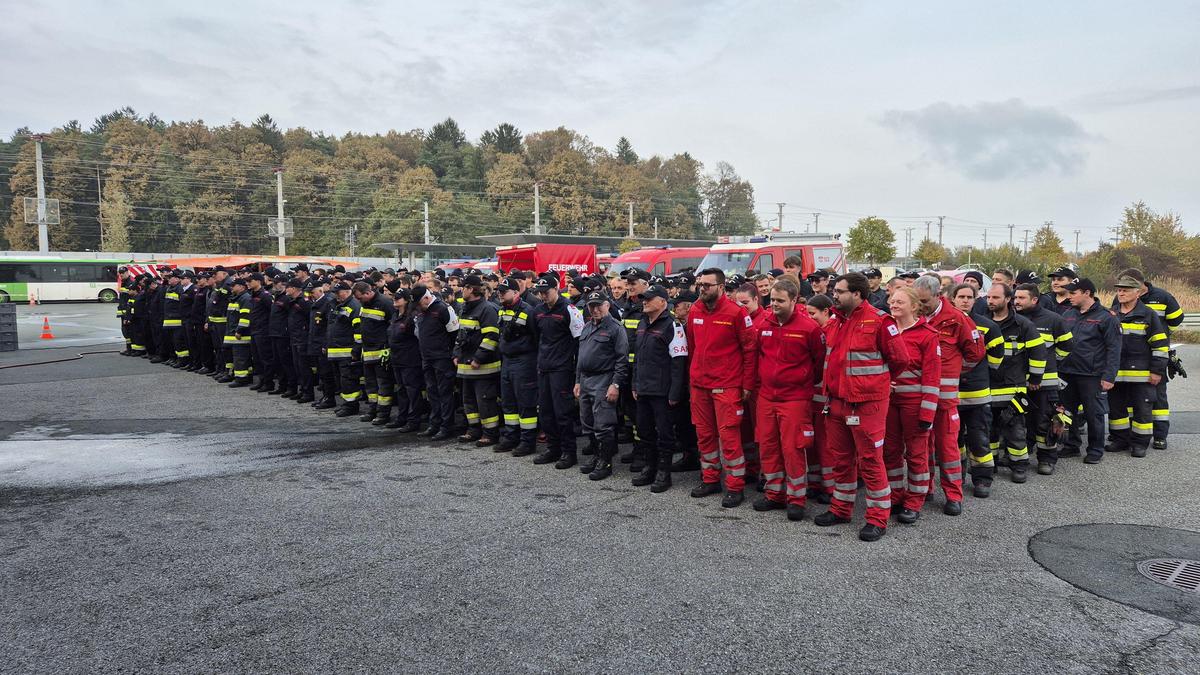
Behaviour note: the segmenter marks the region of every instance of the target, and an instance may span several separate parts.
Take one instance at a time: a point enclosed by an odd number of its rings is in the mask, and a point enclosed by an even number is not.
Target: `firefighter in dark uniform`
[[[882,273],[878,268],[869,268],[862,273],[868,280],[870,291],[866,301],[876,308],[887,307],[889,298],[886,289],[881,287]],[[764,307],[770,306],[764,303]]]
[[[129,282],[127,289],[129,293],[125,318],[127,323],[130,337],[130,356],[147,357],[147,339],[145,335],[145,319],[146,307],[145,292],[147,280],[140,275]]]
[[[1046,364],[1046,347],[1040,332],[1030,321],[1016,312],[1012,306],[1013,286],[996,284],[991,287],[987,296],[992,318],[999,326],[1005,342],[1005,358],[1000,368],[992,371],[991,391],[993,420],[990,446],[993,453],[1003,452],[1008,464],[1011,469],[1011,479],[1015,484],[1027,481],[1028,455],[1026,424],[1026,413],[1029,406],[1029,386],[1040,387]]]
[[[203,271],[195,275],[195,285],[191,288],[192,294],[191,308],[187,321],[189,332],[189,348],[192,352],[191,363],[188,370],[204,375],[212,374],[213,370],[213,360],[212,345],[205,331],[207,308],[207,293],[211,286],[211,274]]]
[[[622,312],[622,320],[629,346],[629,362],[633,363],[635,359],[634,349],[637,328],[644,314],[641,294],[649,288],[651,275],[644,270],[631,267],[622,273],[627,288],[625,306]],[[640,438],[636,429],[637,409],[628,380],[621,391],[620,414],[621,423],[619,441],[632,441],[633,445],[631,453],[620,458],[623,463],[631,463],[631,471],[638,473],[644,469],[646,455],[650,452]]]
[[[264,286],[265,278],[261,273],[252,273],[246,277],[247,285],[246,289],[250,299],[250,331],[252,338],[253,369],[259,376],[259,382],[249,390],[269,393],[273,386],[274,369],[273,350],[270,337],[270,319],[273,297]]]
[[[1071,306],[1065,286],[1076,278],[1076,272],[1069,267],[1063,266],[1047,274],[1050,280],[1051,290],[1043,294],[1039,300],[1039,305],[1042,309],[1051,311],[1062,316]]]
[[[362,346],[362,364],[367,402],[366,412],[359,419],[380,426],[387,424],[390,420],[394,386],[392,371],[389,365],[388,329],[395,312],[392,301],[368,283],[360,280],[353,287],[354,296],[359,301],[361,322],[359,326]]]
[[[169,354],[171,350],[163,336],[164,303],[168,285],[164,279],[156,276],[151,276],[147,294],[147,323],[149,338],[148,350],[151,355],[150,363],[163,363],[170,358]]]
[[[1103,459],[1106,398],[1105,393],[1111,390],[1115,383],[1120,359],[1121,341],[1120,323],[1110,311],[1102,307],[1095,297],[1096,287],[1090,279],[1081,278],[1067,285],[1073,307],[1063,315],[1065,325],[1073,337],[1073,350],[1058,365],[1059,374],[1064,383],[1060,398],[1063,408],[1072,418],[1072,428],[1077,430],[1082,423],[1087,425],[1088,444],[1084,461],[1089,464],[1099,463]],[[1082,439],[1079,434],[1068,434],[1059,457],[1079,456]]]
[[[578,344],[577,339],[583,329],[583,319],[578,310],[559,294],[557,282],[551,277],[538,278],[533,290],[542,300],[534,310],[534,319],[538,336],[538,368],[539,416],[540,425],[547,438],[547,448],[533,460],[535,464],[555,463],[557,469],[566,469],[576,464],[576,448],[573,417],[575,362]]]
[[[184,271],[176,269],[169,274],[166,280],[166,287],[163,293],[162,339],[169,357],[164,363],[173,367],[188,356],[186,337],[184,326],[184,309],[179,290]]]
[[[206,331],[211,342],[214,354],[215,369],[211,376],[218,382],[226,383],[232,381],[232,354],[224,342],[227,326],[227,309],[231,294],[228,272],[222,267],[217,266],[212,273],[212,284],[206,299]]]
[[[224,343],[230,350],[232,362],[230,374],[232,378],[229,384],[231,388],[247,387],[251,384],[253,370],[251,354],[253,339],[250,316],[252,304],[251,296],[247,290],[248,283],[246,279],[236,278],[230,284],[230,297],[227,305],[226,328]]]
[[[580,418],[584,434],[588,437],[592,452],[590,457],[579,469],[593,480],[603,479],[612,474],[612,460],[616,453],[617,405],[621,388],[629,382],[629,350],[625,328],[611,316],[608,295],[594,290],[585,297],[585,305],[588,317],[579,339],[576,379],[573,392],[579,402]]]
[[[276,381],[273,389],[267,392],[272,395],[281,395],[287,399],[296,395],[296,378],[291,351],[291,343],[289,333],[289,308],[292,301],[286,292],[286,281],[282,275],[278,275],[273,278],[273,288],[270,292],[271,300],[268,323],[268,332]]]
[[[1045,296],[1038,297],[1038,287],[1031,283],[1017,284],[1014,296],[1014,305],[1020,315],[1030,320],[1044,339],[1046,363],[1040,386],[1029,385],[1029,408],[1027,412],[1026,434],[1027,445],[1037,449],[1038,473],[1042,475],[1051,475],[1057,462],[1058,438],[1051,432],[1059,401],[1060,378],[1057,373],[1057,361],[1069,355],[1072,348],[1072,334],[1067,331],[1060,315],[1040,305]]]
[[[488,447],[498,443],[500,428],[500,411],[499,406],[501,359],[499,351],[500,323],[497,308],[485,299],[483,281],[478,275],[468,275],[462,283],[462,313],[459,319],[459,329],[453,354],[462,395],[463,406],[467,422],[467,431],[458,439],[462,442],[474,442],[477,447]]]
[[[350,282],[340,281],[331,287],[335,300],[328,311],[327,342],[327,357],[335,371],[338,392],[342,400],[335,412],[336,417],[346,417],[358,414],[361,391],[360,377],[362,371],[359,352],[361,347],[360,322],[360,304],[352,295]]]
[[[1167,329],[1156,313],[1138,299],[1144,289],[1143,280],[1128,276],[1120,276],[1116,283],[1117,315],[1122,335],[1120,360],[1115,385],[1109,393],[1109,442],[1105,452],[1118,452],[1129,450],[1132,457],[1145,457],[1154,432],[1152,405],[1155,395],[1154,388],[1166,378],[1170,344],[1167,335]]]
[[[305,289],[306,283],[297,277],[287,281],[285,292],[287,303],[287,314],[289,349],[296,386],[292,391],[284,394],[284,398],[291,398],[300,403],[309,403],[315,401],[313,371],[314,361],[309,350],[309,327],[312,302],[306,295]]]
[[[534,454],[536,447],[538,416],[537,337],[533,308],[521,298],[518,281],[505,280],[498,283],[500,332],[499,349],[501,357],[501,400],[504,423],[501,442],[493,449],[497,452],[513,451],[513,456],[519,457]]]
[[[129,319],[130,287],[133,283],[133,275],[126,267],[122,266],[118,268],[117,290],[118,294],[116,312],[125,346],[120,354],[126,356],[134,356],[131,346],[132,336]]]
[[[677,448],[674,412],[686,400],[685,389],[687,381],[688,354],[686,337],[683,327],[677,323],[667,305],[667,291],[656,284],[642,294],[644,313],[637,330],[632,378],[633,394],[637,403],[639,433],[652,452],[643,471],[632,479],[633,486],[651,485],[651,491],[656,493],[666,491],[672,485],[671,472],[673,454]]]
[[[1117,277],[1127,276],[1140,281],[1143,285],[1140,301],[1157,315],[1164,325],[1169,343],[1171,331],[1180,327],[1183,321],[1183,310],[1172,294],[1146,281],[1143,273],[1134,267],[1122,271]],[[1167,377],[1162,378],[1155,387],[1155,399],[1152,411],[1154,420],[1153,448],[1157,450],[1166,449],[1170,414],[1167,392],[1167,382],[1178,374],[1187,377],[1174,350],[1169,349],[1167,366]],[[1116,311],[1117,300],[1112,308]]]
[[[958,393],[960,422],[959,441],[960,450],[965,457],[969,457],[969,469],[976,497],[985,498],[990,495],[995,464],[993,451],[990,446],[992,419],[991,377],[1004,363],[1005,341],[999,326],[986,314],[975,312],[977,289],[972,284],[962,283],[952,288],[950,296],[955,307],[966,314],[975,324],[985,346],[987,358],[969,370],[964,369],[960,376]]]
[[[427,410],[424,398],[425,385],[415,319],[416,315],[409,291],[396,285],[393,289],[393,307],[395,311],[388,332],[389,365],[392,369],[397,413],[395,420],[388,424],[386,428],[395,429],[402,433],[412,433],[420,430],[420,420]]]
[[[413,301],[418,312],[416,317],[417,333],[427,394],[430,406],[429,426],[419,434],[433,441],[449,440],[454,437],[453,428],[455,367],[453,361],[453,351],[459,324],[456,313],[435,295],[434,291],[421,284],[416,284],[412,290]]]
[[[312,407],[319,409],[330,409],[336,407],[337,377],[335,363],[328,358],[328,329],[331,310],[336,303],[332,293],[328,292],[329,282],[323,280],[322,283],[312,284],[307,290],[312,301],[309,319],[309,350],[316,362],[317,376],[322,392],[321,397],[312,403]]]

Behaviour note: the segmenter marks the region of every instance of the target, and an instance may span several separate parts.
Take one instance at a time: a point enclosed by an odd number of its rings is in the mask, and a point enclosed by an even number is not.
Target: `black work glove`
[[[919,421],[918,428],[922,431],[929,431],[933,426],[933,422]]]

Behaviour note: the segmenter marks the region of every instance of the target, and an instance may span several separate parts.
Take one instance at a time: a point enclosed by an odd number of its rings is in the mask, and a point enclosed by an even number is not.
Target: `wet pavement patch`
[[[1192,568],[1187,563],[1200,560],[1200,532],[1142,525],[1097,523],[1055,527],[1038,533],[1031,538],[1028,547],[1030,555],[1048,571],[1074,586],[1104,598],[1166,618],[1200,625],[1200,594],[1184,583]]]

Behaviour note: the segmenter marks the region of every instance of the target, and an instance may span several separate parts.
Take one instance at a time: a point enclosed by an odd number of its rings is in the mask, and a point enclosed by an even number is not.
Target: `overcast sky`
[[[102,3],[44,1],[6,4],[0,24],[0,134],[25,126],[42,131],[76,118],[86,125],[98,115],[125,105],[167,120],[250,121],[265,111],[281,124],[331,132],[421,129],[452,115],[471,137],[505,120],[528,132],[568,125],[608,149],[624,134],[642,156],[688,151],[709,167],[726,160],[753,183],[764,222],[783,201],[786,229],[802,228],[819,209],[821,230],[842,231],[860,214],[879,214],[922,237],[928,217],[946,215],[948,245],[1008,240],[1007,222],[1017,224],[1016,238],[1047,220],[1054,220],[1069,249],[1079,228],[1084,249],[1093,247],[1133,199],[1182,214],[1190,232],[1200,231],[1200,4],[1183,2],[753,2],[627,0],[548,3],[397,2],[292,0],[286,3],[113,0]]]

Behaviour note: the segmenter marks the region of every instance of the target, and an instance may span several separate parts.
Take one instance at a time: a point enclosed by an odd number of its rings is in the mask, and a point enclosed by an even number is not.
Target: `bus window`
[[[45,263],[35,266],[40,268],[38,271],[40,281],[44,283],[62,282],[66,282],[70,281],[67,265],[54,263]]]
[[[697,269],[702,259],[701,257],[688,257],[684,258],[674,258],[671,263],[672,267],[671,274],[679,273],[683,270],[688,268]]]
[[[16,281],[23,283],[37,282],[41,280],[40,273],[40,265],[26,264],[18,264],[13,266]]]
[[[754,265],[754,271],[760,273],[764,273],[774,268],[773,259],[773,254],[769,253],[761,253],[759,256]]]

